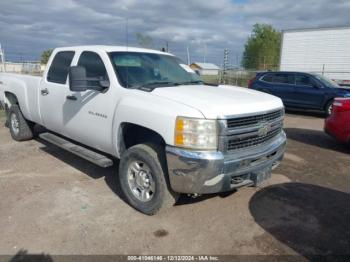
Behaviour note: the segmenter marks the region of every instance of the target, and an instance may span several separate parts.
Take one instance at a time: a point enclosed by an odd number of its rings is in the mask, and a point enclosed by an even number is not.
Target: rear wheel
[[[128,203],[136,209],[147,215],[152,215],[161,210],[164,210],[174,205],[177,200],[179,195],[171,190],[168,179],[163,151],[159,146],[152,144],[139,144],[128,149],[123,155],[120,161],[119,170],[119,181],[124,195]]]
[[[325,111],[327,117],[331,115],[333,108],[333,100],[330,101],[326,104]]]
[[[9,110],[8,115],[8,123],[11,135],[14,140],[18,141],[22,141],[29,140],[33,138],[33,125],[25,119],[18,105],[12,105]]]

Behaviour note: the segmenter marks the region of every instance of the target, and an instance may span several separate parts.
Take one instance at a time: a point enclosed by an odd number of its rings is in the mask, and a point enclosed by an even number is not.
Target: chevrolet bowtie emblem
[[[263,124],[262,122],[258,131],[258,135],[261,136],[266,136],[271,130],[271,124],[264,122]]]

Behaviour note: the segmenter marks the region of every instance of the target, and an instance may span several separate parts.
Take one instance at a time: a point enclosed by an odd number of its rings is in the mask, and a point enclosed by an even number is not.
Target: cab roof
[[[118,46],[98,45],[83,45],[85,46],[80,46],[60,47],[54,49],[57,51],[87,51],[85,50],[94,51],[116,52],[127,52],[125,51],[132,52],[154,53],[156,54],[171,55],[173,54],[171,54],[166,52],[158,51],[158,50],[142,48],[125,46]]]

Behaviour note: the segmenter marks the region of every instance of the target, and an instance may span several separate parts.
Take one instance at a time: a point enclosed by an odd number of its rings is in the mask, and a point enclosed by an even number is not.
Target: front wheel
[[[128,203],[136,209],[145,214],[152,215],[161,210],[164,210],[174,205],[178,198],[179,194],[174,192],[171,190],[167,174],[163,150],[159,146],[152,144],[139,144],[128,149],[123,155],[120,161],[119,170],[119,181],[124,195]]]

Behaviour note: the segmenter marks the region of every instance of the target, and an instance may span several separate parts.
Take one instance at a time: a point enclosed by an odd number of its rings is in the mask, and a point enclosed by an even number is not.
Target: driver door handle
[[[73,95],[69,95],[65,97],[67,98],[67,99],[75,101],[77,100],[77,97]]]
[[[47,88],[41,90],[41,95],[43,95],[44,96],[49,94],[49,92]]]

